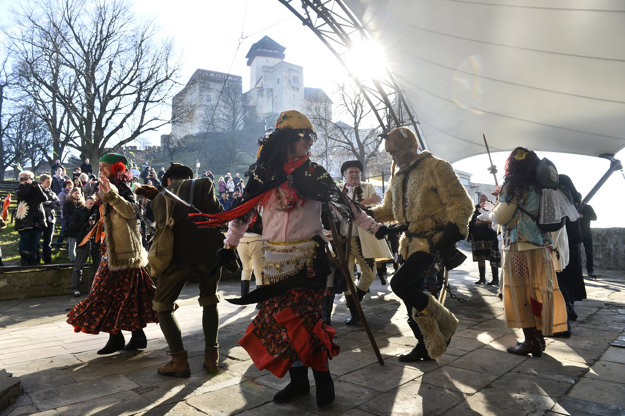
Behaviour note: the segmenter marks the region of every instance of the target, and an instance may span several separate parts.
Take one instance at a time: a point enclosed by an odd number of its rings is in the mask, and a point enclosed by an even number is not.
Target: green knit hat
[[[124,164],[128,169],[129,167],[128,160],[122,155],[121,154],[113,153],[108,153],[99,158],[99,162],[103,162],[111,164],[111,165],[115,163],[120,162]]]

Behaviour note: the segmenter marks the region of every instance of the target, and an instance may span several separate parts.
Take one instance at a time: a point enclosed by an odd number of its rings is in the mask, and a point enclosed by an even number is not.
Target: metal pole
[[[588,203],[590,200],[602,186],[607,180],[612,173],[618,170],[622,170],[624,168],[619,160],[614,158],[614,154],[602,154],[598,157],[604,158],[610,160],[611,164],[607,171],[597,183],[585,197],[582,201],[582,205]]]

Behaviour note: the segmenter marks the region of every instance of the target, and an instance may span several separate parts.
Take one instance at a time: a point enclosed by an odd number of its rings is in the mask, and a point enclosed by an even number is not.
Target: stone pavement
[[[185,345],[189,352],[192,375],[190,379],[173,379],[157,375],[156,366],[168,361],[165,342],[157,325],[151,324],[146,328],[148,347],[144,352],[98,356],[95,352],[105,344],[108,335],[75,334],[65,322],[65,313],[76,301],[71,295],[0,302],[0,366],[21,380],[24,394],[0,415],[223,415],[230,414],[279,416],[296,414],[303,416],[320,414],[357,416],[372,415],[625,415],[625,272],[597,270],[600,277],[595,281],[586,280],[588,299],[575,305],[580,319],[572,324],[573,336],[568,339],[548,338],[546,352],[539,358],[516,356],[504,351],[521,337],[521,330],[506,329],[502,317],[502,306],[493,287],[473,285],[477,278],[477,266],[468,260],[450,275],[453,290],[464,302],[447,297],[446,305],[460,318],[460,326],[444,356],[438,361],[405,364],[398,362],[397,356],[413,348],[414,340],[406,321],[406,313],[397,297],[377,280],[363,306],[384,359],[384,367],[378,364],[363,328],[345,326],[346,309],[343,297],[336,297],[333,319],[342,353],[329,364],[335,381],[337,399],[333,405],[322,411],[316,407],[314,393],[290,404],[274,405],[271,397],[289,381],[255,369],[246,352],[236,343],[255,314],[254,306],[240,307],[224,302],[220,303],[221,325],[220,335],[222,373],[207,376],[202,369],[203,341],[201,330],[201,312],[196,299],[197,285],[188,285],[184,290],[177,316],[182,328]],[[226,281],[220,287],[224,297],[236,296],[240,288],[238,281]]]

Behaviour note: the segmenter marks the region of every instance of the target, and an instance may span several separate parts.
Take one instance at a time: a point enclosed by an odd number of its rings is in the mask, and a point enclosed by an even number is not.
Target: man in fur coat
[[[375,258],[393,258],[384,239],[379,240],[369,233],[360,231],[357,227],[353,227],[351,232],[350,253],[348,263],[348,270],[353,271],[357,259],[361,272],[361,276],[356,286],[358,299],[362,300],[372,284],[376,274],[374,268]],[[341,167],[341,172],[346,182],[340,186],[341,191],[362,207],[369,207],[382,202],[373,184],[361,182],[361,175],[364,165],[358,160],[350,160],[343,163]],[[348,289],[345,293],[346,303],[351,314],[345,321],[346,325],[354,325],[360,320],[359,315],[351,294]],[[346,238],[348,233],[348,223],[344,220],[341,224],[341,234]],[[352,281],[354,276],[352,272]]]
[[[399,169],[392,177],[382,205],[372,209],[374,219],[379,222],[397,222],[408,229],[400,241],[400,253],[405,261],[392,278],[391,289],[404,301],[410,317],[408,322],[419,344],[408,354],[402,355],[399,359],[404,362],[434,359],[442,355],[458,325],[458,319],[431,295],[423,293],[426,274],[434,266],[435,258],[439,257],[448,270],[459,266],[466,257],[455,248],[455,243],[467,235],[469,221],[473,211],[473,204],[450,164],[426,151],[419,153],[416,137],[410,129],[401,127],[388,132],[384,147],[393,159],[393,172],[396,164]],[[388,232],[388,228],[383,227],[379,233]]]

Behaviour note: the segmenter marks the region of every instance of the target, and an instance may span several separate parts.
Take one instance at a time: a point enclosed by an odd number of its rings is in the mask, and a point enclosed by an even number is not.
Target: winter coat
[[[130,268],[146,267],[147,263],[147,253],[143,247],[137,219],[139,208],[132,191],[127,184],[123,183],[117,187],[112,184],[109,192],[100,194],[101,202],[105,203],[103,221],[105,226],[108,264],[110,270],[120,270]]]
[[[390,182],[382,205],[372,209],[374,219],[378,222],[389,222],[396,221],[403,225],[408,225],[408,232],[403,235],[400,242],[400,252],[404,258],[417,251],[430,252],[429,238],[433,246],[437,243],[446,224],[450,222],[456,225],[460,234],[466,237],[468,233],[468,224],[473,212],[473,204],[465,189],[450,164],[446,161],[435,157],[429,151],[422,151],[410,166],[397,172]]]
[[[171,205],[171,200],[169,205],[174,221],[174,250],[172,263],[180,267],[202,264],[215,264],[215,252],[223,246],[224,235],[217,229],[198,229],[188,217],[189,211],[180,204]],[[195,179],[194,199],[190,201],[190,193],[193,180],[175,180],[167,189],[176,194],[184,200],[191,203],[203,213],[218,213],[224,211],[215,195],[213,181],[209,178]],[[160,193],[151,201],[151,207],[155,218],[157,234],[159,230],[165,227],[167,215],[165,197]]]
[[[68,227],[78,230],[77,231],[76,237],[79,245],[92,228],[99,218],[98,210],[98,206],[94,205],[93,209],[89,209],[85,206],[77,208]],[[89,224],[90,217],[93,221],[93,224]]]
[[[47,226],[42,202],[47,201],[47,197],[43,190],[38,184],[33,182],[20,184],[16,192],[18,204],[17,211],[15,215],[15,229],[19,231],[37,228],[44,230]]]
[[[44,189],[42,188],[47,198],[47,200],[43,202],[43,206],[46,220],[48,225],[55,223],[56,215],[55,210],[60,209],[61,204],[55,192],[50,188]]]
[[[218,181],[218,193],[220,194],[226,192],[227,192],[226,182],[222,180]]]
[[[77,218],[77,213],[81,206],[77,205],[75,201],[68,199],[65,203],[63,209],[65,221],[66,221],[65,236],[74,238],[78,238],[80,230],[79,218]]]

